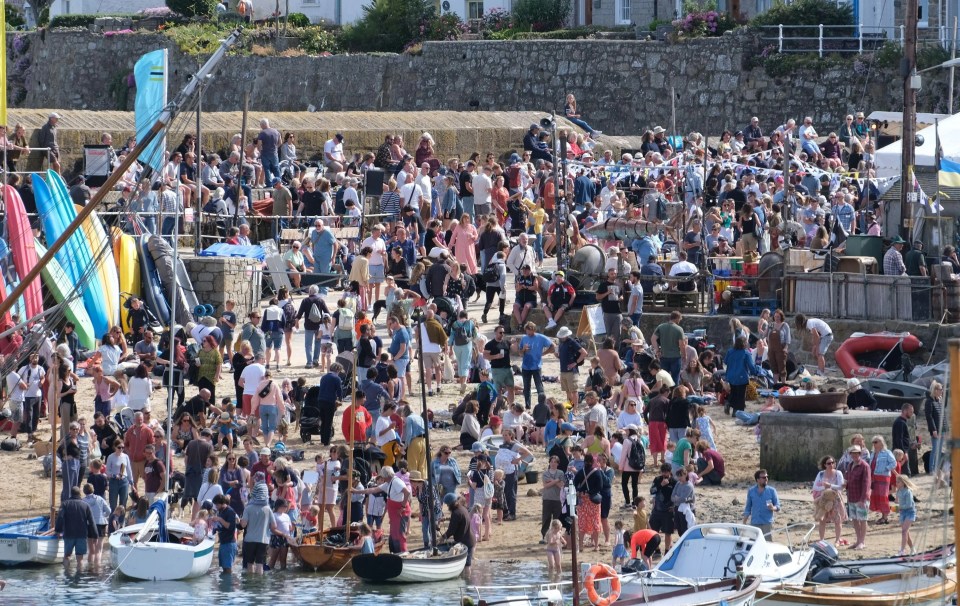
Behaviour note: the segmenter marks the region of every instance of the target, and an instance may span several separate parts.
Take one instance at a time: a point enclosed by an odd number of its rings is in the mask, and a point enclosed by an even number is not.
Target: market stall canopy
[[[939,135],[942,149],[943,157],[960,162],[960,113],[939,119]],[[877,177],[888,177],[900,175],[901,171],[901,164],[902,142],[898,140],[880,149],[876,153]],[[935,126],[931,124],[917,133],[923,137],[923,144],[915,148],[915,166],[934,168],[934,162],[936,142]],[[934,114],[918,114],[918,124],[928,119],[935,121],[930,116],[939,116]],[[875,112],[870,115],[870,119],[878,119],[873,115],[882,114],[893,114],[899,117],[899,112]]]

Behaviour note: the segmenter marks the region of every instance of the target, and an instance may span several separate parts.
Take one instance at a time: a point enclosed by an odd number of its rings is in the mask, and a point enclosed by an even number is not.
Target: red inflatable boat
[[[909,333],[879,332],[881,333],[855,333],[840,345],[835,354],[836,362],[846,377],[871,378],[900,368],[900,353],[915,353],[923,345],[917,337]]]

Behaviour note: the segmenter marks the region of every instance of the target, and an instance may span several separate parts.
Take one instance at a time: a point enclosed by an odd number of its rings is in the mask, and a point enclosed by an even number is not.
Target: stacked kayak
[[[200,304],[193,288],[192,282],[181,259],[177,259],[175,265],[173,255],[173,247],[164,239],[158,235],[145,236],[147,249],[153,260],[160,285],[165,301],[170,301],[175,282],[178,286],[174,312],[176,322],[183,325],[193,320],[193,310]],[[168,324],[170,311],[168,305],[167,317],[159,319],[164,325]]]
[[[37,265],[38,257],[34,244],[34,238],[26,211],[20,196],[16,189],[9,185],[5,185],[3,193],[6,207],[8,238],[8,244],[12,254],[13,263],[16,273],[20,276],[25,276],[33,267]],[[40,279],[36,279],[28,285],[23,296],[26,315],[25,320],[35,317],[43,312],[43,298]]]

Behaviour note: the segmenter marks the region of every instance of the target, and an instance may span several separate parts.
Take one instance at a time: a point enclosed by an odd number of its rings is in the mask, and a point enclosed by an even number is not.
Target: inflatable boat
[[[909,333],[880,332],[882,333],[854,333],[840,345],[835,354],[837,364],[847,378],[872,378],[900,368],[902,353],[915,353],[923,345],[917,337]]]

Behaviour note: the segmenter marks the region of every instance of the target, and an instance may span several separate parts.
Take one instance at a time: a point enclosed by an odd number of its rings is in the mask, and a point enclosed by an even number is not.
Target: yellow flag
[[[0,124],[7,125],[7,102],[6,69],[6,33],[5,10],[5,0],[0,0]]]

